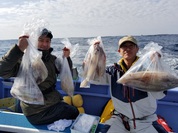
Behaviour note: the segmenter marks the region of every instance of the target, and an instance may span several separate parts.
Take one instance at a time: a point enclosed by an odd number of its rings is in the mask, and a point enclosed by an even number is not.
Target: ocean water
[[[151,42],[156,43],[161,46],[163,47],[161,51],[163,54],[163,59],[167,65],[169,65],[177,74],[178,76],[178,34],[166,34],[162,35],[149,35],[135,36],[136,40],[137,39],[140,50],[138,51],[142,51],[142,50],[147,44]],[[104,47],[106,54],[106,64],[108,65],[112,64],[116,62],[120,59],[119,53],[117,52],[118,48],[118,40],[123,36],[108,36],[104,37],[101,37]],[[86,38],[78,37],[76,38],[68,38],[72,45],[79,44],[79,48],[77,52],[73,58],[72,56],[74,67],[78,67],[76,68],[78,69],[80,76],[82,72],[82,63],[89,48],[89,44],[87,43],[88,39],[96,38],[94,37],[88,37]],[[10,48],[11,47],[19,41],[17,40],[0,40],[0,56],[4,55]],[[54,38],[52,41],[52,46],[54,49],[53,53],[57,55],[58,56],[62,56],[62,49],[64,46],[65,45],[61,43],[61,40],[64,38]]]

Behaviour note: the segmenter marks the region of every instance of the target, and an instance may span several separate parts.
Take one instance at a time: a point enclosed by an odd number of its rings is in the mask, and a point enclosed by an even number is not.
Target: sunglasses
[[[126,44],[122,44],[120,47],[120,48],[125,49],[127,48],[132,49],[136,47],[136,45],[135,44],[131,44],[127,45]]]

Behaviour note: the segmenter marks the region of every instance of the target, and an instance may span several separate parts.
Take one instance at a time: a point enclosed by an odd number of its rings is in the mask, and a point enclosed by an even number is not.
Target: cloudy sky
[[[105,36],[110,36],[135,35],[172,34],[178,34],[178,0],[1,0],[0,7],[0,40],[7,39],[17,39],[20,34],[22,33],[24,24],[30,21],[34,18],[44,19],[49,25],[50,30],[52,31],[55,38],[72,37],[82,37]]]

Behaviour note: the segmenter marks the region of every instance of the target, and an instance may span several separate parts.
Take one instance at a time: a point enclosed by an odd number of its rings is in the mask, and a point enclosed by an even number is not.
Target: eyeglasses
[[[132,49],[136,47],[136,45],[134,44],[122,44],[120,47],[120,48],[125,49],[127,48]]]

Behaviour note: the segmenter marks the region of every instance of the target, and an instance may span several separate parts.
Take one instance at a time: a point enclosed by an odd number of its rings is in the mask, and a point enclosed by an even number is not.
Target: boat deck
[[[101,116],[101,114],[106,104],[110,98],[110,95],[109,86],[105,85],[95,85],[91,84],[90,88],[80,88],[80,81],[74,81],[75,83],[75,94],[81,94],[83,98],[84,103],[83,106],[85,110],[85,113],[98,116]],[[178,121],[177,123],[178,117],[177,113],[178,111],[178,88],[174,88],[167,91],[167,96],[164,98],[158,101],[157,100],[158,106],[157,111],[156,113],[160,115],[165,118],[165,119],[172,129],[176,132],[178,132]],[[13,79],[11,79],[5,80],[0,78],[0,98],[11,97],[10,92],[11,87],[13,82]],[[56,85],[56,89],[64,96],[67,94],[60,88],[60,81],[58,81]],[[33,126],[33,130],[44,130],[44,128],[43,126],[39,127],[34,127],[33,125],[29,125],[29,126]],[[8,119],[14,119],[10,117],[12,115],[9,115],[6,121],[8,121]],[[17,123],[14,124],[18,124],[19,120],[14,118],[17,122]],[[4,114],[1,112],[0,114],[4,116],[3,118],[5,118]],[[3,122],[3,120],[1,119],[0,124],[4,123]],[[93,103],[97,103],[97,106],[94,106]],[[19,117],[25,119],[23,115]],[[3,127],[4,126],[0,126],[0,131]],[[13,125],[12,123],[8,123],[9,125]],[[2,116],[0,116],[1,117],[2,119]]]

